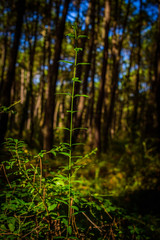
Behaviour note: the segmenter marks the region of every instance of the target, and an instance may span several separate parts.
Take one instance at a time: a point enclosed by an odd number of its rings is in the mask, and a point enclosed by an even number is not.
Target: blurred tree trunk
[[[91,2],[90,17],[89,24],[91,23],[92,28],[91,32],[90,41],[89,39],[89,44],[88,48],[89,48],[87,60],[87,63],[91,63],[92,58],[93,54],[94,39],[95,33],[95,16],[96,4],[96,0],[94,0]],[[82,119],[84,111],[86,99],[85,97],[80,97],[78,104],[78,110],[76,118],[75,127],[76,128],[81,127],[82,123]],[[91,66],[92,65],[86,65],[84,71],[84,77],[82,83],[82,94],[87,95],[88,91],[88,79]],[[76,141],[77,137],[79,133],[79,131],[75,131],[74,135],[73,136],[73,142]],[[85,125],[84,127],[86,127]]]
[[[32,28],[31,30],[28,23],[26,24],[28,33],[29,51],[29,82],[27,91],[26,98],[23,109],[22,114],[22,115],[19,134],[21,138],[26,121],[28,120],[28,115],[29,105],[30,104],[30,116],[31,128],[30,140],[32,143],[33,131],[34,127],[33,116],[34,103],[33,98],[34,98],[33,93],[33,70],[35,57],[37,40],[38,34],[38,25],[39,17],[38,8],[37,11],[37,15],[36,19],[35,26],[32,26],[33,30],[33,35],[30,36],[30,31],[32,34]],[[32,37],[34,37],[33,46],[32,43]],[[31,101],[31,105],[30,103],[30,99]]]
[[[158,135],[159,141],[158,146],[158,150],[160,153],[160,0],[158,0],[158,6],[159,10],[158,14],[157,33],[157,42],[156,55],[156,59],[155,74],[156,90],[156,97],[157,113],[158,129]]]
[[[134,140],[136,129],[137,129],[138,119],[137,121],[138,114],[139,98],[139,93],[140,77],[140,72],[141,56],[141,37],[142,21],[142,0],[140,0],[139,18],[138,29],[138,50],[137,61],[138,69],[137,67],[136,83],[134,97],[134,106],[133,115],[132,132],[132,136]]]
[[[91,147],[92,148],[94,144],[93,143],[93,134],[94,118],[94,108],[95,92],[95,84],[94,80],[96,71],[96,54],[97,40],[95,40],[94,43],[93,49],[93,53],[91,65],[91,83],[89,96],[88,111],[88,129],[89,139],[89,143]]]
[[[57,26],[55,34],[56,34],[55,39],[55,49],[54,53],[53,64],[49,66],[48,77],[48,88],[46,104],[45,111],[45,115],[43,133],[44,138],[43,141],[43,145],[44,149],[48,150],[52,148],[53,142],[53,119],[55,107],[55,97],[56,85],[58,74],[59,62],[61,52],[62,44],[63,37],[65,28],[65,22],[70,0],[65,0],[62,18]]]
[[[2,92],[1,90],[3,89],[4,79],[4,74],[6,66],[6,62],[8,49],[8,32],[6,31],[5,33],[3,46],[2,53],[2,67],[1,74],[0,89],[0,94],[1,96]]]
[[[16,9],[18,10],[17,12],[17,16],[15,32],[13,46],[10,53],[9,64],[8,68],[7,77],[3,85],[3,90],[2,88],[3,95],[0,96],[1,104],[5,106],[9,106],[11,103],[10,104],[11,96],[11,92],[12,86],[14,82],[15,76],[15,69],[18,51],[21,35],[22,30],[23,18],[25,11],[25,0],[18,0],[17,3]],[[0,143],[2,143],[4,139],[7,129],[8,118],[8,114],[1,114],[0,117]]]
[[[108,147],[109,133],[113,118],[115,102],[116,98],[116,92],[118,84],[119,74],[119,70],[121,53],[123,41],[125,36],[125,32],[127,24],[130,9],[130,5],[131,1],[129,0],[126,11],[126,13],[123,24],[122,29],[123,30],[122,35],[120,38],[116,35],[116,30],[118,22],[118,16],[115,14],[117,18],[115,22],[114,32],[113,39],[112,55],[113,57],[112,76],[111,87],[111,93],[110,104],[108,109],[108,113],[107,120],[105,127],[103,130],[104,134],[104,148],[103,150],[105,153]]]
[[[110,22],[110,1],[108,0],[105,1],[104,26],[105,30],[104,45],[103,55],[102,66],[102,72],[101,76],[100,85],[98,96],[97,107],[96,105],[95,122],[95,144],[98,149],[99,152],[101,152],[101,123],[102,107],[104,100],[104,91],[106,79],[106,75],[108,59],[108,51],[109,43],[108,38]]]

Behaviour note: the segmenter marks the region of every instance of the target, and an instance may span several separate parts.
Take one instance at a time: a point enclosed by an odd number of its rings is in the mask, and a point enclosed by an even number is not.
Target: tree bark
[[[113,48],[112,52],[113,56],[113,65],[112,74],[111,89],[111,93],[110,104],[108,112],[106,127],[104,129],[104,146],[103,151],[106,152],[108,147],[109,134],[110,128],[112,124],[114,109],[116,97],[116,92],[118,84],[119,75],[119,71],[120,59],[123,41],[125,36],[125,32],[127,24],[131,1],[129,1],[127,7],[127,9],[125,17],[123,24],[123,30],[122,35],[120,39],[117,38],[116,33],[117,22],[115,26],[113,40]],[[116,17],[118,21],[118,16],[116,16]]]
[[[61,20],[60,20],[56,30],[55,49],[54,55],[53,64],[49,66],[48,79],[48,91],[46,103],[45,114],[44,124],[43,133],[43,137],[44,137],[43,141],[43,145],[44,149],[48,150],[52,148],[54,135],[53,134],[53,119],[55,107],[55,95],[56,85],[58,74],[59,61],[61,52],[63,38],[65,27],[65,23],[66,17],[68,10],[70,0],[65,0],[64,6],[63,13]]]
[[[3,95],[1,95],[1,104],[4,106],[9,106],[10,104],[11,96],[11,92],[12,86],[14,82],[15,76],[15,69],[18,51],[21,35],[22,30],[23,18],[25,11],[25,0],[18,0],[17,5],[17,16],[15,32],[13,46],[10,53],[9,65],[7,74],[7,78],[5,82],[4,81],[3,90],[2,88]],[[8,114],[1,114],[0,117],[0,142],[1,144],[4,140],[5,135],[7,130],[8,116]]]
[[[158,14],[158,21],[157,28],[158,26],[157,33],[157,41],[156,58],[156,65],[155,74],[156,90],[155,94],[156,96],[157,115],[158,129],[158,135],[159,141],[158,146],[158,150],[160,153],[160,0],[158,2],[159,11]]]
[[[141,36],[142,20],[142,0],[140,0],[140,4],[139,17],[138,36],[138,50],[137,63],[138,67],[137,71],[136,82],[134,98],[134,107],[133,116],[132,131],[132,135],[133,139],[134,139],[137,126],[138,122],[137,117],[138,119],[138,114],[139,98],[139,93],[140,77],[140,72],[141,56]]]
[[[108,59],[108,51],[109,43],[108,38],[110,22],[110,2],[111,1],[107,0],[105,2],[105,30],[104,47],[103,56],[102,71],[100,85],[97,104],[96,110],[95,121],[95,142],[97,149],[98,147],[98,152],[101,152],[101,123],[102,107],[104,100],[104,91],[106,80],[106,75]]]

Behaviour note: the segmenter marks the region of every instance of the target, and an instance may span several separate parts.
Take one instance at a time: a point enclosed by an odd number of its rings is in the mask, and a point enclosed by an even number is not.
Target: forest
[[[160,0],[4,0],[0,0],[0,7],[0,239],[18,240],[29,239],[52,240],[57,239],[104,240],[160,240],[160,234]]]

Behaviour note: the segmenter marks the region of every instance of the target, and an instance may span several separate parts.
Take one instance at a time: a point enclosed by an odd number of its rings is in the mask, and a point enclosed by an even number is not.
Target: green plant
[[[81,83],[81,81],[76,75],[76,70],[78,65],[84,65],[89,63],[78,63],[77,60],[78,53],[83,50],[77,47],[77,40],[87,36],[77,34],[77,26],[73,25],[73,32],[67,35],[74,39],[75,45],[74,51],[75,53],[74,63],[62,59],[61,62],[73,65],[72,89],[71,93],[59,93],[69,95],[71,102],[71,107],[68,111],[70,115],[70,128],[62,128],[69,132],[69,142],[61,143],[57,146],[54,146],[50,151],[42,150],[35,157],[30,153],[25,143],[16,139],[8,138],[5,144],[8,152],[12,155],[6,157],[2,162],[0,167],[3,171],[7,184],[1,181],[0,204],[0,239],[45,239],[49,240],[56,239],[86,239],[91,240],[97,239],[101,240],[103,239],[116,240],[125,239],[151,239],[144,234],[146,232],[142,228],[144,225],[143,221],[137,221],[136,217],[128,216],[126,212],[122,209],[114,206],[106,196],[101,196],[94,192],[81,192],[76,185],[83,182],[76,177],[78,170],[85,167],[87,163],[87,159],[96,153],[96,149],[83,156],[78,156],[73,153],[73,147],[81,145],[83,143],[73,143],[73,132],[83,128],[74,128],[73,123],[73,118],[75,111],[73,108],[75,98],[80,97],[88,97],[85,95],[75,94],[75,82]],[[48,154],[53,154],[57,159],[61,154],[68,160],[67,164],[55,171],[51,170],[45,176],[45,166],[48,160],[44,157]],[[99,176],[97,172],[96,179],[96,185]]]

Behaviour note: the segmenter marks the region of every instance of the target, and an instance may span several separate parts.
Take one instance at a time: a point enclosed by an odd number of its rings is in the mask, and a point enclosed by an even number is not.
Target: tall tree
[[[101,76],[100,85],[98,96],[95,119],[95,142],[99,152],[101,152],[101,123],[102,107],[104,100],[104,91],[106,79],[106,75],[108,59],[109,38],[108,35],[109,35],[110,17],[110,1],[108,0],[105,1],[104,24],[105,29],[104,46],[103,54],[102,67],[102,72]]]
[[[58,74],[59,61],[61,52],[63,36],[64,35],[65,25],[66,16],[68,11],[70,0],[65,0],[64,5],[62,17],[59,21],[59,23],[57,26],[56,30],[55,43],[54,54],[53,63],[49,66],[48,77],[48,89],[45,112],[45,116],[43,132],[44,139],[43,143],[43,147],[48,150],[52,148],[53,142],[53,119],[55,107],[55,95],[56,85]]]
[[[123,24],[122,27],[122,34],[120,37],[116,35],[116,30],[118,26],[118,20],[117,13],[114,15],[116,15],[116,19],[114,28],[113,43],[112,52],[113,62],[112,71],[111,90],[111,95],[110,102],[107,119],[106,124],[104,130],[104,151],[106,151],[108,146],[108,141],[109,133],[113,118],[114,109],[116,98],[116,92],[118,84],[119,76],[119,71],[121,55],[122,46],[125,35],[126,28],[129,14],[131,1],[129,0],[124,18]]]
[[[140,72],[141,56],[141,38],[142,22],[142,0],[140,0],[139,17],[137,33],[138,31],[138,50],[137,59],[137,63],[138,69],[137,67],[136,82],[134,98],[134,103],[133,120],[132,126],[133,138],[135,135],[135,133],[137,125],[138,106],[139,104],[139,93],[140,77]]]
[[[14,36],[14,40],[12,48],[10,52],[9,64],[8,68],[7,77],[3,85],[3,90],[2,88],[3,95],[1,95],[1,104],[5,106],[9,106],[10,105],[11,95],[11,90],[14,82],[15,76],[15,70],[17,57],[20,40],[22,31],[23,18],[25,11],[25,0],[21,1],[22,0],[17,0],[16,3],[17,15],[15,32]],[[8,114],[5,113],[0,115],[0,143],[2,143],[4,139],[7,129],[8,118]]]
[[[156,57],[156,62],[155,73],[156,89],[156,98],[157,112],[158,128],[158,134],[159,140],[158,149],[160,149],[160,0],[158,0],[158,14],[157,31],[157,40]]]

